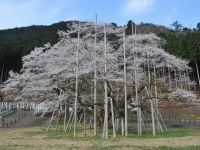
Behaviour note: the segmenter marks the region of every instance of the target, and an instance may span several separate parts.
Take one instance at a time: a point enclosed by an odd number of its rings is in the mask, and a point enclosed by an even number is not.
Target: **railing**
[[[164,120],[167,125],[178,126],[196,126],[200,127],[200,121],[199,119],[191,118],[174,117],[173,117],[169,115],[170,116],[166,116],[165,115]]]
[[[18,107],[14,106],[10,108],[4,108],[6,107],[0,108],[0,116],[4,117],[12,113],[18,109],[16,108]]]
[[[31,114],[28,115],[27,113],[22,113],[24,114],[21,114],[17,117],[12,119],[12,120],[5,122],[3,122],[2,127],[3,128],[10,128],[11,127],[21,120],[27,117],[31,117]]]

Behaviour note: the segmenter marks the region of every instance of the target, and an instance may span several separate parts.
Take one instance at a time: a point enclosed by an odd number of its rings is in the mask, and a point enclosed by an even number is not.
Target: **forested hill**
[[[163,26],[158,26],[153,24],[145,23],[147,24],[141,23],[141,24],[137,26],[137,32],[140,33],[149,33],[151,32],[156,34],[164,39],[165,39],[165,44],[162,45],[166,51],[177,56],[185,59],[189,59],[191,62],[195,61],[195,58],[200,64],[200,23],[198,23],[196,28],[192,29],[186,28],[188,27],[183,27],[182,25],[177,22],[175,22],[176,24],[174,25],[175,29],[170,29]],[[128,25],[128,30],[127,34],[131,34],[131,23],[129,20]]]
[[[63,30],[67,30],[66,22],[62,22],[54,24],[53,24],[49,26],[33,26],[4,30],[0,30],[0,70],[1,75],[3,70],[3,73],[2,80],[6,80],[9,70],[13,69],[13,70],[18,72],[21,68],[21,62],[22,56],[26,55],[27,54],[36,47],[40,47],[49,42],[53,44],[58,42],[58,37],[57,33],[58,29]],[[1,78],[0,81],[1,83]]]
[[[58,42],[59,38],[57,34],[57,30],[68,30],[67,22],[69,25],[70,21],[66,22],[61,22],[47,26],[33,26],[4,30],[0,30],[0,82],[5,80],[8,76],[8,72],[12,69],[18,72],[21,68],[21,60],[23,56],[27,54],[36,47],[40,47],[49,42],[49,43],[53,44]],[[137,25],[137,33],[151,33],[149,32],[155,33],[160,36],[166,39],[166,44],[162,45],[165,49],[167,51],[172,54],[176,55],[183,58],[190,59],[192,62],[192,67],[196,58],[200,63],[200,32],[200,28],[194,29],[182,28],[178,28],[177,29],[175,25],[175,30],[172,30],[163,26],[158,26],[153,24],[147,23],[142,23],[139,25]],[[129,20],[127,29],[125,34],[131,34],[132,30],[132,24]]]

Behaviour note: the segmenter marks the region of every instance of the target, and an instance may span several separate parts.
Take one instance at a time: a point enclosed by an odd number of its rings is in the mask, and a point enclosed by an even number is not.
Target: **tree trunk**
[[[113,107],[113,103],[112,98],[110,98],[111,110],[112,116],[112,120],[113,134],[114,139],[116,137],[115,126],[114,112]]]
[[[200,87],[200,79],[198,66],[196,59],[195,60],[196,67],[198,80],[199,85]]]
[[[3,81],[4,69],[4,63],[2,69],[1,74],[1,78],[0,83],[4,82]]]
[[[64,129],[63,127],[64,131],[65,133],[66,131],[66,124],[67,112],[67,107],[65,103],[65,108],[64,121]]]
[[[55,111],[53,111],[52,115],[47,128],[47,131],[49,131],[50,126],[54,116]]]
[[[86,111],[84,107],[84,137],[86,137]]]

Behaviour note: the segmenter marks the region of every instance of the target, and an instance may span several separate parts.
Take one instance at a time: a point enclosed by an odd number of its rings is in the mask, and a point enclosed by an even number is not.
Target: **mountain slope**
[[[3,67],[4,67],[3,80],[5,80],[8,72],[12,69],[18,72],[21,68],[22,64],[21,63],[22,56],[27,55],[34,47],[38,47],[42,46],[47,43],[55,44],[58,40],[58,35],[55,33],[59,30],[65,30],[67,29],[65,21],[48,26],[33,26],[18,28],[5,30],[1,30],[0,33],[0,66],[1,72]]]
[[[22,57],[30,53],[30,51],[34,49],[34,47],[40,47],[47,43],[54,44],[58,42],[59,38],[57,34],[56,34],[58,30],[68,30],[71,22],[67,21],[68,22],[61,22],[47,26],[33,26],[4,30],[0,30],[0,81],[5,81],[8,77],[8,71],[13,70],[19,72],[22,66]],[[159,26],[149,23],[142,23],[137,26],[137,33],[154,33],[162,38],[166,39],[166,44],[162,46],[164,47],[166,51],[177,56],[192,60],[192,66],[194,70],[194,60],[197,59],[200,63],[200,31],[192,31],[190,30],[178,32],[178,33],[168,28],[163,26]],[[132,32],[131,21],[129,21],[127,25],[128,27],[125,34],[130,35]],[[109,36],[109,40],[112,40],[117,49],[118,45],[116,43],[117,37],[113,34]],[[76,37],[76,34],[73,34],[72,37]],[[115,26],[118,26],[114,23],[111,23]]]

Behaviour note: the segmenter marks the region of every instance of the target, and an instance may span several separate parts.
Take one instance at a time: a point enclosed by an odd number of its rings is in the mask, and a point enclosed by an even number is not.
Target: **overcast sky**
[[[155,24],[164,25],[170,27],[171,23],[177,20],[184,25],[191,28],[196,27],[197,22],[200,22],[200,0],[0,0],[0,29],[4,29],[18,27],[33,25],[47,25],[61,21],[72,20],[93,21],[96,12],[98,15],[98,21],[102,23],[115,22],[119,25],[123,25],[127,23],[129,19],[137,23],[146,22],[150,22]]]

